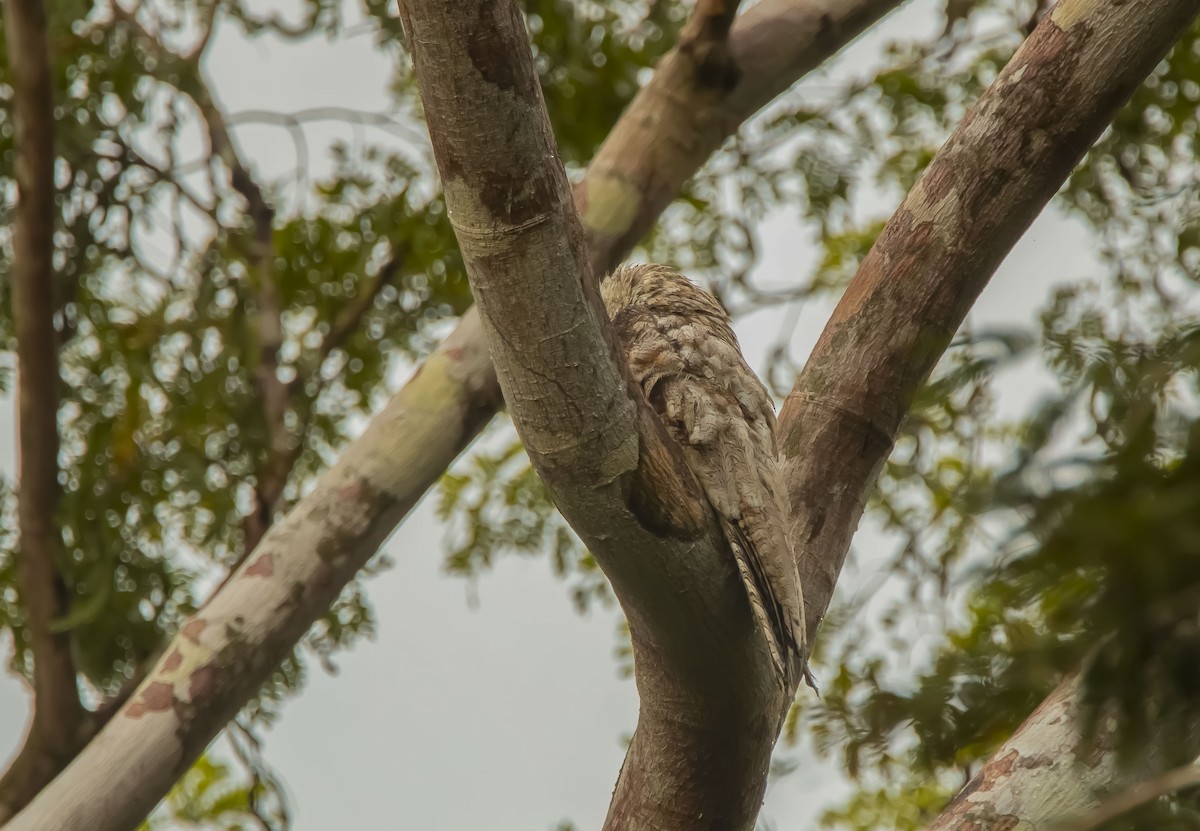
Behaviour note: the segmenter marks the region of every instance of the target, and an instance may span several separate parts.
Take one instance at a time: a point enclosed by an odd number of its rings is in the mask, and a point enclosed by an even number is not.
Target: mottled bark
[[[801,570],[811,633],[827,606],[868,493],[894,441],[913,396],[999,263],[1123,104],[1200,10],[1194,0],[1063,0],[1042,21],[987,92],[950,137],[889,222],[842,298],[781,413],[780,425],[793,467],[792,499],[800,521]],[[1085,764],[1074,758],[1081,750],[1068,705],[1073,686],[1057,691],[995,756],[930,829],[938,831],[1004,831],[1011,828],[1038,829],[1097,803],[1092,785],[1137,781],[1154,769],[1118,771],[1111,751]]]
[[[787,400],[779,419],[785,452],[793,463],[792,496],[800,521],[801,568],[811,633],[828,603],[866,497],[896,437],[913,398],[996,268],[1130,95],[1156,65],[1199,10],[1194,0],[1064,0],[1045,18],[942,147],[888,223],[845,292]]]
[[[69,598],[56,566],[62,541],[54,519],[60,491],[58,480],[58,337],[55,330],[53,234],[56,217],[54,174],[54,106],[45,12],[41,0],[5,0],[3,5],[16,125],[15,171],[18,193],[13,231],[13,260],[10,268],[18,367],[18,523],[17,574],[22,603],[26,613],[25,632],[33,662],[33,712],[26,739],[0,783],[0,822],[10,816],[57,773],[62,759],[72,757],[81,743],[80,726],[83,717],[68,633],[55,630],[54,621],[67,614]]]
[[[1150,777],[1155,772],[1152,765],[1144,763],[1135,767],[1118,764],[1115,748],[1103,742],[1089,746],[1084,742],[1074,708],[1079,691],[1079,680],[1074,676],[1055,690],[968,783],[929,827],[929,831],[1005,831],[1019,827],[1031,831],[1051,828],[1058,822],[1096,808],[1103,793]]]
[[[217,595],[184,626],[134,696],[58,778],[9,824],[10,831],[76,831],[123,831],[136,826],[258,688],[416,502],[403,496],[414,476],[428,487],[443,471],[447,417],[471,430],[493,410],[474,407],[479,391],[458,395],[454,353],[472,361],[471,344],[452,338],[427,363],[428,371],[401,392],[402,406],[373,420],[365,433],[321,479],[321,485],[269,530],[261,545]],[[480,333],[467,331],[460,336],[481,343]]]
[[[684,41],[660,60],[651,81],[636,96],[597,153],[573,195],[587,235],[593,272],[599,276],[613,269],[651,228],[667,205],[675,199],[681,187],[740,124],[854,39],[858,34],[900,4],[902,0],[762,0],[737,17],[729,31],[726,47],[737,72],[735,85],[701,70],[695,50]],[[723,1],[699,5],[699,13],[729,5]],[[705,28],[690,22],[685,34]]]
[[[739,828],[752,826],[765,783],[767,761],[786,702],[759,684],[761,673],[728,648],[728,635],[745,631],[745,609],[724,608],[712,590],[728,592],[728,559],[706,528],[685,555],[676,550],[685,529],[671,528],[653,538],[624,498],[637,474],[636,453],[658,439],[623,386],[593,297],[566,191],[515,6],[424,2],[402,6],[446,192],[506,398],[531,458],[563,511],[611,578],[630,622],[642,707],[637,730],[615,793],[605,828]],[[1195,12],[1180,2],[1175,8],[1114,6],[1067,0],[1036,31],[942,149],[884,230],[842,300],[791,396],[782,423],[805,566],[813,590],[811,629],[819,624],[869,491],[914,397],[995,268]],[[500,124],[505,143],[480,142]],[[688,599],[668,608],[662,601],[672,590]],[[682,561],[698,571],[680,575],[671,568]]]

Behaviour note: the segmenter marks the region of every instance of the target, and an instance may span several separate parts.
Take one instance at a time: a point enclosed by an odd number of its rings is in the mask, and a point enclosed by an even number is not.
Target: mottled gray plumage
[[[792,525],[775,433],[775,417],[768,391],[745,362],[725,311],[713,297],[673,270],[657,264],[619,267],[602,285],[602,297],[633,377],[673,438],[681,445],[685,460],[698,479],[721,524],[746,591],[756,621],[764,635],[778,675],[788,685],[796,678],[804,642],[803,598],[789,529]]]

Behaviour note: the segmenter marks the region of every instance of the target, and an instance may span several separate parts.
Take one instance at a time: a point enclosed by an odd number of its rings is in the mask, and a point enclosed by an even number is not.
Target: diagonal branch
[[[59,393],[58,338],[54,324],[54,229],[58,212],[56,208],[53,89],[48,48],[46,12],[40,0],[4,0],[4,15],[16,118],[15,171],[18,193],[13,234],[14,255],[11,272],[19,376],[18,387],[18,584],[26,618],[26,634],[33,663],[33,715],[27,738],[1,784],[0,806],[29,799],[55,775],[58,759],[70,758],[79,748],[82,714],[68,632],[55,632],[54,621],[68,613],[69,597],[56,565],[62,544],[55,517],[59,494],[58,397]]]
[[[817,632],[866,501],[914,397],[996,267],[1130,94],[1163,55],[1197,10],[1190,0],[1096,3],[1089,0],[1064,0],[1017,54],[943,147],[887,225],[843,296],[780,415],[779,430],[787,458],[809,632]],[[640,721],[615,791],[607,828],[644,827],[668,794],[675,799],[704,777],[712,759],[723,758],[719,724],[691,722],[686,730],[652,731]],[[765,753],[741,748],[745,757],[767,758],[775,736],[770,733]],[[746,733],[746,745],[764,739]],[[687,747],[686,755],[674,755],[672,747]],[[724,775],[738,777],[736,767]]]
[[[935,157],[869,252],[825,329],[781,414],[780,427],[792,468],[791,489],[803,551],[801,567],[811,632],[827,607],[868,494],[891,447],[913,397],[999,263],[1127,99],[1198,13],[1194,0],[1110,2],[1063,0],[1039,22],[1032,35]],[[1089,783],[1117,784],[1138,772],[1118,770],[1112,747],[1089,761],[1071,714],[1076,685],[1070,680],[1050,697],[931,826],[931,831],[1042,828],[1075,808],[1096,803]]]
[[[862,31],[901,4],[903,0],[762,0],[735,18],[727,37],[728,50],[738,70],[737,84],[731,89],[698,76],[694,59],[683,42],[661,58],[649,83],[638,93],[596,155],[573,194],[587,235],[593,274],[602,275],[614,268],[649,230],[686,181],[736,131],[739,125],[845,46]]]
[[[812,632],[826,608],[867,495],[893,443],[912,400],[996,268],[1135,89],[1161,59],[1198,10],[1194,0],[1107,2],[1060,0],[952,134],[890,220],[849,285],[789,397],[779,419],[785,452],[793,463],[792,494],[806,548],[801,566]]]
[[[1158,798],[1180,791],[1200,787],[1200,768],[1193,763],[1182,767],[1171,769],[1147,781],[1138,783],[1107,799],[1093,811],[1076,820],[1054,827],[1051,831],[1092,831],[1117,818]]]
[[[178,635],[132,699],[65,772],[14,821],[13,829],[75,828],[120,829],[139,822],[270,673],[499,407],[500,399],[477,313],[473,309],[304,499],[265,536],[253,554]],[[582,215],[594,273],[605,273],[622,259],[701,164],[739,124],[898,4],[901,0],[763,0],[735,20],[729,42],[743,72],[737,87],[726,95],[697,85],[689,60],[669,53],[611,133],[573,195]],[[91,794],[120,794],[100,807]]]

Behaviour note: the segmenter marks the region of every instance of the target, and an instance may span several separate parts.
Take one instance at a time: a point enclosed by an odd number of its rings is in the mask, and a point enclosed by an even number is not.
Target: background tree
[[[35,724],[0,788],[9,815],[20,809],[120,706],[125,714],[88,753],[123,755],[119,736],[135,734],[161,764],[151,777],[127,768],[130,799],[101,811],[87,787],[72,792],[91,823],[137,820],[250,695],[232,735],[236,748],[301,680],[305,658],[292,644],[324,612],[306,645],[321,658],[371,625],[359,586],[337,593],[496,407],[497,393],[473,314],[430,355],[437,319],[464,311],[468,292],[424,145],[411,141],[336,152],[334,175],[325,183],[259,183],[229,133],[240,122],[220,109],[199,65],[214,25],[237,22],[253,37],[340,33],[343,9],[313,3],[299,25],[234,5],[55,8],[40,35],[37,3],[5,5],[8,71],[0,138],[18,176],[7,187],[16,350],[46,358],[36,341],[59,343],[60,406],[47,373],[22,373],[22,463],[38,458],[42,484],[22,478],[20,536],[9,536],[4,615],[15,645],[15,667],[32,679],[41,715],[60,705],[77,726],[56,741]],[[827,696],[794,711],[788,736],[807,723],[821,741],[840,748],[861,792],[826,821],[851,827],[918,826],[946,801],[961,770],[985,758],[1105,633],[1118,632],[1084,673],[1097,705],[1118,708],[1121,737],[1181,736],[1170,717],[1190,723],[1186,592],[1191,576],[1189,453],[1194,357],[1187,294],[1199,263],[1192,189],[1197,73],[1193,28],[1138,93],[1057,198],[1093,225],[1111,276],[1061,293],[1043,319],[1042,339],[1064,391],[1010,425],[993,416],[992,376],[1036,341],[1023,333],[964,333],[915,404],[870,509],[902,540],[895,570],[917,596],[934,589],[957,614],[937,619],[947,642],[918,677],[897,677],[885,650],[862,650],[861,626],[902,634],[921,613],[908,601],[869,615],[835,614],[818,638]],[[745,309],[842,287],[883,225],[854,209],[862,190],[908,191],[938,144],[995,77],[1043,9],[950,3],[940,37],[892,50],[876,75],[782,100],[721,149],[645,243],[644,253],[710,277],[730,306]],[[588,247],[550,278],[610,268],[644,235],[687,178],[739,123],[892,5],[765,2],[742,12],[725,40],[732,9],[701,5],[688,25],[676,3],[526,6],[538,75],[563,159],[574,174],[594,155],[575,191]],[[505,550],[548,551],[582,603],[606,592],[594,562],[565,529],[515,450],[500,438],[443,484],[443,511],[457,523],[448,563],[470,573]],[[1183,29],[1187,4],[1164,4],[1123,41],[1141,59],[1108,79],[1092,41],[1050,41],[1089,18],[1066,2],[1063,21],[1042,20],[1040,62],[1020,91],[1070,89],[1038,99],[1069,140],[1040,188],[1055,188],[1117,103]],[[247,785],[230,788],[228,766],[202,759],[167,802],[179,817],[216,824],[287,821],[272,781],[250,751]],[[779,298],[753,284],[754,224],[773,208],[805,204],[822,262],[816,276]],[[421,111],[395,16],[368,4],[364,26],[398,59],[394,113],[273,116],[284,124],[333,115],[405,133]],[[882,442],[851,420],[843,426],[872,446],[857,477],[865,490],[899,426],[907,398],[959,321],[950,316],[932,345],[893,353],[898,377]],[[1017,174],[980,183],[974,231],[1021,230],[1048,196]],[[389,362],[428,354],[425,365],[278,529],[267,530],[345,443],[353,416],[379,407]],[[808,576],[826,604],[860,501],[853,497],[828,532],[831,558]],[[973,287],[954,304],[958,316],[1012,240],[978,246],[985,261],[954,260]],[[964,176],[1016,149],[1001,142],[980,160],[944,154],[972,145],[969,129],[943,151],[941,170]],[[799,387],[849,371],[848,356],[825,341]],[[48,147],[55,147],[56,231],[48,264],[46,202],[15,195],[46,191]],[[806,442],[829,420],[799,396],[788,425]],[[46,129],[47,93],[59,102],[53,140],[13,144],[13,127]],[[894,223],[874,257],[914,255],[920,243]],[[37,543],[36,525],[57,498],[62,540]],[[26,312],[26,291],[53,267],[53,293]],[[856,292],[886,310],[867,259]],[[56,477],[44,476],[54,422],[61,438]],[[166,646],[211,585],[218,596]],[[1191,745],[1162,743],[1167,759],[1197,755]],[[51,56],[51,89],[28,82]],[[793,376],[783,349],[775,376],[785,390]],[[164,659],[137,697],[129,697],[160,654]],[[1115,769],[1101,766],[1097,784],[1120,785]],[[951,291],[933,275],[912,285]],[[921,210],[913,193],[898,217]],[[654,78],[628,103],[657,58]],[[235,580],[222,580],[258,546]]]

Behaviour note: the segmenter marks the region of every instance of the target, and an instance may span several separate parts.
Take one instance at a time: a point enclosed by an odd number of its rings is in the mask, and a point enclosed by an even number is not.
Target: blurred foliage
[[[420,106],[398,22],[386,1],[301,0],[287,9],[239,0],[157,0],[125,15],[77,1],[50,7],[59,121],[57,268],[62,370],[62,572],[73,601],[65,619],[89,702],[118,693],[240,558],[263,500],[268,520],[287,508],[387,394],[399,370],[420,359],[470,298],[422,133]],[[823,694],[793,711],[785,734],[836,756],[859,788],[821,821],[837,829],[919,828],[1056,683],[1083,661],[1094,714],[1117,712],[1126,743],[1145,742],[1152,720],[1168,753],[1181,703],[1200,683],[1194,672],[1200,505],[1195,284],[1200,277],[1200,221],[1195,140],[1200,89],[1200,29],[1192,29],[1135,96],[1054,201],[1088,233],[1095,257],[1046,301],[1038,327],[1005,329],[968,323],[919,397],[871,501],[866,523],[883,532],[894,550],[861,561],[876,583],[830,610],[814,656]],[[670,261],[707,283],[735,313],[802,302],[838,291],[849,280],[897,202],[1046,8],[1036,0],[944,0],[924,35],[889,45],[866,65],[859,53],[836,58],[744,126],[691,182],[635,256]],[[565,163],[577,175],[680,28],[691,5],[677,0],[526,0],[525,10],[543,90]],[[310,181],[304,121],[333,113],[220,114],[202,68],[213,24],[221,36],[273,42],[363,37],[393,64],[387,113],[336,112],[351,137],[333,148],[329,175]],[[581,611],[612,601],[602,573],[552,506],[505,420],[499,420],[439,485],[448,572],[475,580],[504,555],[546,556]],[[354,583],[208,755],[180,783],[147,827],[286,828],[288,809],[257,748],[256,731],[303,682],[313,659],[330,669],[340,648],[374,629],[362,581]],[[266,263],[255,257],[253,222],[227,159],[206,152],[222,120],[232,132],[255,122],[286,126],[300,160],[293,176],[258,182],[275,213]],[[13,346],[7,275],[13,202],[11,85],[0,40],[0,392],[9,389]],[[13,637],[12,667],[27,677],[31,668],[14,570],[13,493],[0,482],[0,626]],[[799,222],[805,250],[786,285],[758,283],[760,226],[782,214]],[[1110,827],[1195,827],[1195,796],[1161,800]],[[777,393],[789,389],[798,366],[786,324],[764,371]],[[1040,403],[1013,413],[1009,378],[1042,365]],[[264,384],[285,386],[286,411],[277,419],[264,408]],[[282,329],[280,344],[263,343],[265,321]],[[628,672],[627,634],[618,643],[618,663]]]

